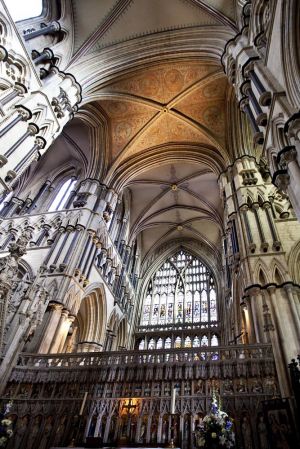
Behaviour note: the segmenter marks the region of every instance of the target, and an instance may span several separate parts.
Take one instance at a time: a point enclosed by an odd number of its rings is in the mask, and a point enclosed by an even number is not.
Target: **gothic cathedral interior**
[[[0,447],[10,449],[47,449],[59,447],[174,447],[184,449],[299,449],[300,369],[300,0],[0,0]]]

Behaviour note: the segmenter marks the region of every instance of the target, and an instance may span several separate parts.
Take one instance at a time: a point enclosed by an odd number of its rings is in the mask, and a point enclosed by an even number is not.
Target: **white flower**
[[[5,426],[10,426],[12,422],[11,420],[7,419],[3,419],[1,422],[2,425]]]
[[[0,447],[5,447],[7,440],[7,438],[3,436],[3,437],[0,438]]]
[[[219,438],[220,444],[225,445],[226,441],[226,439],[225,435],[223,435]]]

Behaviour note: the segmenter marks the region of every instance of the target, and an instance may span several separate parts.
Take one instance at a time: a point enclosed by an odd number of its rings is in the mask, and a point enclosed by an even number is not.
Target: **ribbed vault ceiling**
[[[105,125],[106,141],[101,155],[105,160],[105,182],[109,184],[125,171],[128,180],[123,183],[131,196],[130,237],[141,236],[143,257],[152,249],[167,241],[180,238],[196,239],[206,244],[214,251],[218,251],[222,229],[222,209],[217,181],[223,162],[228,159],[228,121],[227,108],[230,95],[230,89],[219,60],[220,49],[224,46],[220,33],[235,32],[235,0],[103,0],[72,0],[74,19],[74,46],[72,64],[79,79],[84,79],[85,106],[89,101],[95,110],[99,111]],[[204,31],[203,57],[196,54],[193,45],[190,53],[185,42],[180,45],[180,34],[184,29],[191,37],[200,30]],[[161,40],[159,54],[152,54],[150,59],[145,54],[134,67],[130,60],[137,61],[138,41],[144,46],[150,36]],[[110,57],[114,58],[118,51],[128,68],[120,62],[119,72],[110,62]],[[169,161],[166,155],[162,162],[161,156],[172,150],[173,154]],[[138,169],[129,169],[140,158]],[[90,61],[90,75],[84,66]],[[167,52],[173,44],[172,56]],[[103,63],[109,74],[106,78]],[[216,165],[208,162],[207,155]],[[192,150],[193,157],[187,157]]]
[[[158,33],[164,31],[203,26],[220,25],[226,25],[234,27],[235,17],[235,0],[109,0],[72,0],[74,20],[74,53],[83,48],[89,52],[141,36]]]

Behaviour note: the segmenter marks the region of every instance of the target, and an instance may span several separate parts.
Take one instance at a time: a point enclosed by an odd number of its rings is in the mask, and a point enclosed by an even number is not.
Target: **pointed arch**
[[[287,267],[284,266],[278,258],[274,258],[271,263],[270,267],[270,271],[272,276],[272,282],[274,282],[278,284],[279,285],[285,282],[290,280],[288,272]]]
[[[266,285],[266,284],[270,283],[270,280],[267,274],[269,272],[269,268],[261,258],[259,258],[254,268],[254,283],[257,283],[261,285]],[[262,284],[261,280],[262,282],[263,280],[264,284]]]
[[[300,285],[300,269],[299,271],[300,263],[300,239],[293,247],[291,251],[288,260],[289,273],[290,271],[292,278],[293,281],[299,285]]]
[[[101,351],[104,344],[106,325],[106,299],[103,287],[96,287],[91,284],[87,290],[85,295],[81,302],[81,304],[77,316],[78,325],[79,329],[78,350],[83,352],[90,351]]]
[[[203,260],[182,246],[172,251],[159,265],[155,264],[155,269],[145,285],[143,306],[142,304],[140,320],[143,325],[168,325],[176,323],[201,323],[199,322],[211,323],[217,321],[219,314],[217,296],[217,291],[215,279],[211,270]]]

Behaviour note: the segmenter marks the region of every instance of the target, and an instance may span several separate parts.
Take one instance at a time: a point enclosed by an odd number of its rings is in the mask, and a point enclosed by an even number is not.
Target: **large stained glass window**
[[[218,321],[216,290],[214,279],[209,269],[203,264],[201,260],[184,250],[180,250],[176,254],[165,261],[165,262],[153,276],[149,282],[143,306],[141,324],[144,325],[164,325],[174,323],[209,323]]]

